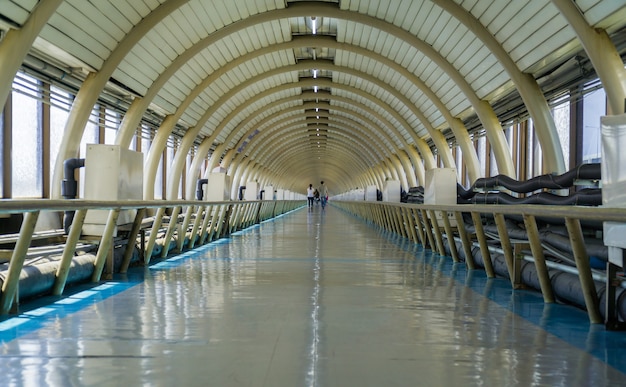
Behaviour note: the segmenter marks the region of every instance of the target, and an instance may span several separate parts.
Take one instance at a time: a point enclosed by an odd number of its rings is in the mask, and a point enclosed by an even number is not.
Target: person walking
[[[308,186],[307,191],[308,206],[310,209],[313,205],[314,201],[314,193],[315,189],[313,188],[312,184],[309,184],[309,188]]]
[[[328,191],[327,187],[324,183],[324,181],[321,181],[319,189],[321,201],[322,209],[323,207],[324,209],[328,199]]]

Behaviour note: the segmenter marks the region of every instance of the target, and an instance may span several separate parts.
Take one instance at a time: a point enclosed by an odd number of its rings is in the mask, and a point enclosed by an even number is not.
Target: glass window
[[[477,139],[477,153],[480,165],[480,171],[485,175],[483,176],[488,176],[488,171],[486,171],[486,164],[487,166],[486,159],[487,155],[486,154],[486,136],[482,136]]]
[[[527,123],[527,133],[526,152],[527,156],[526,160],[527,164],[526,166],[527,176],[527,180],[535,176],[534,171],[534,152],[533,154],[534,146],[534,129],[530,120]]]
[[[530,129],[529,132],[529,145],[530,149],[529,156],[530,154],[533,160],[532,163],[532,169],[533,170],[529,169],[529,178],[538,176],[543,175],[543,152],[540,143],[536,135],[536,128],[534,127],[534,123],[532,119],[528,119],[528,124]]]
[[[85,128],[81,141],[80,153],[80,157],[86,157],[86,144],[98,144],[99,124],[98,126],[99,118],[99,107],[97,104],[92,111],[90,118]]]
[[[167,159],[165,179],[164,185],[166,190],[163,195],[163,197],[165,200],[168,193],[167,188],[170,183],[172,185],[176,182],[170,182],[166,180],[171,176],[172,170],[172,164],[174,160],[175,152],[175,148],[174,150],[176,140],[170,136],[166,147]]]
[[[154,192],[154,198],[157,199],[164,199],[163,190],[163,168],[165,160],[164,161],[163,153],[158,164],[158,167],[156,173]],[[145,173],[149,171],[144,171],[144,173]]]
[[[137,136],[141,135],[139,131],[135,131],[135,135],[132,136],[131,141],[129,145],[129,149],[137,151],[138,142],[137,141]]]
[[[456,169],[457,177],[457,181],[462,184],[464,180],[462,175],[464,162],[462,155],[462,151],[460,147],[456,145],[454,154],[455,158]]]
[[[495,156],[495,155],[492,149],[490,153],[490,167],[489,176],[496,176],[500,173],[499,172]]]
[[[90,118],[86,126],[81,139],[80,149],[80,153],[79,158],[86,158],[86,149],[88,144],[98,144],[99,127],[98,123],[99,111],[100,108],[97,104],[92,111]],[[85,168],[79,168],[79,178],[80,182],[79,187],[80,187],[79,197],[83,197],[80,193],[85,191],[83,186],[85,179],[84,172]]]
[[[22,74],[19,81],[13,84],[14,90],[12,94],[13,101],[12,106],[12,197],[42,197],[42,143],[41,120],[41,103],[32,96],[36,81],[32,78]],[[27,86],[27,82],[32,82],[31,86]]]
[[[148,153],[150,147],[151,141],[149,129],[146,125],[142,125],[141,149],[141,151],[144,155],[144,161],[145,161],[147,153]]]
[[[68,93],[54,86],[51,86],[50,129],[50,170],[54,171],[55,166],[66,125],[69,115],[69,111],[71,104],[71,95]]]
[[[557,105],[552,110],[554,120],[564,157],[564,162],[567,170],[569,169],[570,153],[570,109],[569,94],[567,94],[557,100]]]
[[[583,130],[582,163],[599,163],[601,160],[601,146],[600,117],[606,114],[606,96],[603,88],[598,90],[585,94],[583,98]]]
[[[120,114],[110,109],[106,109],[105,114],[105,137],[103,143],[106,144],[114,144],[117,133],[121,120]]]

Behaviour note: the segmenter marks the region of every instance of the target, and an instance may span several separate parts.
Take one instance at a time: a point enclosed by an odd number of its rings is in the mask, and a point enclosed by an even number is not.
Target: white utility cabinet
[[[453,205],[457,204],[457,178],[456,169],[452,168],[436,168],[427,170],[425,172],[424,204],[441,205]],[[453,213],[448,213],[449,221],[452,226],[456,226],[456,222]],[[443,227],[443,220],[439,212],[436,212],[437,220],[439,226]]]
[[[143,154],[123,148],[117,145],[97,144],[88,144],[86,148],[84,183],[84,198],[88,200],[109,200],[113,201],[128,200],[143,200]],[[105,210],[88,210],[83,227],[83,235],[102,235],[107,222],[109,211]],[[125,210],[120,212],[117,223],[119,225],[132,223],[136,214],[136,210]]]
[[[224,172],[214,172],[209,174],[208,179],[207,187],[205,191],[204,200],[212,202],[213,201],[226,201],[230,200],[230,194],[231,190],[230,177]]]

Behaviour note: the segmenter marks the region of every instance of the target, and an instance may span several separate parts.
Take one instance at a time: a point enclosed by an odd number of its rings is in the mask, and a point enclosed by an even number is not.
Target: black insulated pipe
[[[64,161],[64,178],[61,187],[61,194],[64,199],[75,199],[77,195],[77,191],[78,185],[74,175],[75,170],[78,168],[84,167],[85,163],[85,158],[71,158]],[[66,211],[64,214],[64,219],[63,223],[65,232],[69,234],[69,229],[73,221],[74,211]]]
[[[196,195],[196,199],[201,201],[204,197],[204,194],[203,185],[208,184],[208,179],[198,179],[197,182]]]
[[[465,199],[469,198],[472,192],[478,189],[484,190],[502,186],[509,190],[519,193],[529,193],[541,189],[563,189],[571,187],[576,180],[601,180],[601,163],[595,163],[593,164],[581,164],[574,168],[560,175],[552,175],[550,174],[538,176],[525,181],[518,181],[505,175],[498,175],[494,177],[484,178],[477,179],[469,191],[460,191]]]
[[[239,189],[239,196],[238,194],[239,200],[243,200],[243,192],[246,188],[246,186],[240,186]]]

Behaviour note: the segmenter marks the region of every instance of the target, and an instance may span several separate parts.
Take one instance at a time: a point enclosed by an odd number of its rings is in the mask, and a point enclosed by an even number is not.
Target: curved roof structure
[[[59,160],[76,155],[80,136],[98,96],[105,91],[130,104],[115,142],[127,147],[142,117],[148,112],[164,118],[146,158],[147,171],[155,170],[167,138],[175,128],[184,128],[180,156],[173,161],[172,181],[180,181],[186,153],[196,145],[198,158],[211,157],[210,166],[244,162],[286,189],[324,180],[340,191],[393,177],[398,169],[409,170],[405,184],[419,184],[424,170],[441,165],[456,166],[449,144],[459,145],[470,178],[481,177],[471,135],[483,131],[493,146],[500,173],[515,174],[501,125],[522,112],[531,116],[544,151],[545,165],[555,173],[566,169],[546,96],[567,84],[554,84],[554,73],[572,84],[596,71],[605,86],[611,107],[623,106],[626,83],[621,55],[626,51],[626,2],[619,0],[354,0],[306,1],[250,0],[49,0],[45,2],[9,0],[2,2],[0,25],[9,40],[14,32],[22,34],[14,40],[28,45],[19,61],[29,56],[53,63],[68,74],[84,80],[72,108]],[[602,69],[598,63],[612,63],[606,58],[615,57],[621,64]],[[199,175],[199,163],[192,163],[189,173]]]

